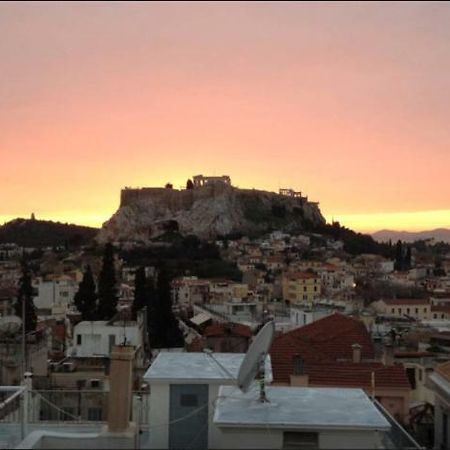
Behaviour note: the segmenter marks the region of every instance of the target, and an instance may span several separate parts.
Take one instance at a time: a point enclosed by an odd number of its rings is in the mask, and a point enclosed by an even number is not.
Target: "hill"
[[[115,241],[137,241],[148,242],[167,232],[177,232],[184,236],[194,235],[202,239],[211,239],[232,234],[244,234],[250,236],[277,229],[288,231],[305,229],[308,224],[321,225],[326,224],[317,203],[310,202],[304,197],[291,197],[270,192],[257,190],[239,189],[224,183],[214,183],[192,189],[182,190],[164,188],[122,189],[120,207],[110,220],[104,223],[97,238],[98,242]]]
[[[386,242],[390,240],[393,242],[400,240],[406,242],[412,242],[420,240],[425,240],[432,239],[436,242],[443,242],[450,243],[450,229],[439,228],[433,230],[417,232],[400,231],[388,230],[381,230],[372,234],[373,238],[377,241],[382,242]]]
[[[0,243],[14,243],[20,246],[29,247],[38,247],[65,246],[76,247],[91,242],[98,232],[98,229],[94,228],[58,222],[39,220],[18,218],[6,223],[0,227]]]

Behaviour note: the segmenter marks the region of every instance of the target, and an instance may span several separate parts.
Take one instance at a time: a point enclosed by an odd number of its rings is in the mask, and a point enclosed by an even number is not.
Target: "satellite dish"
[[[11,315],[12,316],[8,316],[0,317],[0,335],[5,336],[14,335],[20,330],[22,323],[21,319],[17,316]]]
[[[264,368],[264,362],[272,343],[274,337],[275,329],[274,321],[270,321],[265,324],[252,342],[240,367],[237,380],[237,384],[242,392],[247,392],[253,380],[254,380],[261,368]]]

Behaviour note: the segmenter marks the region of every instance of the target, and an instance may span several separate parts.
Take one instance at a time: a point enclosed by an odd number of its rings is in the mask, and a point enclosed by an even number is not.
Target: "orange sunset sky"
[[[35,212],[37,217],[98,226],[116,210],[122,186],[185,185],[186,179],[194,174],[229,174],[236,186],[272,190],[292,186],[320,203],[323,214],[355,229],[368,232],[383,228],[416,230],[450,226],[450,2],[441,3],[150,3],[0,3],[0,222]]]

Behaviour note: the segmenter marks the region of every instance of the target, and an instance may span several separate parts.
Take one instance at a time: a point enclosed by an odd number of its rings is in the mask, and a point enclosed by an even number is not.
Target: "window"
[[[401,314],[401,308],[398,308],[398,314]]]
[[[81,345],[82,343],[82,335],[78,334],[77,335],[77,345]]]
[[[307,300],[308,298],[308,296],[307,295],[303,295],[303,300]]]
[[[307,291],[307,287],[305,285],[303,288],[304,293],[305,292]]]
[[[182,394],[180,397],[180,406],[189,407],[197,407],[198,405],[198,396],[194,394]]]
[[[310,432],[283,432],[283,449],[319,449],[318,440],[318,433]]]
[[[393,315],[395,312],[395,308],[392,308],[391,311]]]
[[[418,314],[419,313],[419,309],[417,308],[415,308],[415,313]]]
[[[317,286],[314,286],[314,291],[317,292]]]
[[[91,421],[101,421],[102,419],[102,408],[88,408],[88,420]]]
[[[407,313],[409,316],[410,312],[410,308],[407,308]]]

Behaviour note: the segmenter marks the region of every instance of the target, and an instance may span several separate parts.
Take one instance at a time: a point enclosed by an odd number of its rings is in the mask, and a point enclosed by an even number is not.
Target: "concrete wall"
[[[283,448],[283,431],[304,431],[292,429],[290,430],[268,428],[223,428],[218,430],[210,444],[210,449],[250,449],[254,448],[269,449],[279,449]],[[319,430],[319,449],[371,449],[380,448],[380,438],[377,432],[370,430],[366,431],[362,430]],[[306,431],[317,431],[315,430],[303,430]]]

